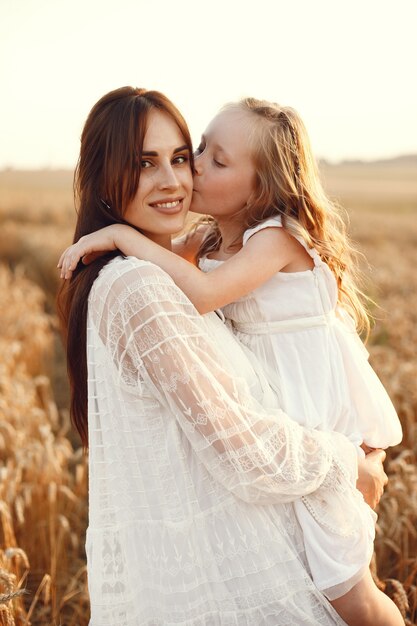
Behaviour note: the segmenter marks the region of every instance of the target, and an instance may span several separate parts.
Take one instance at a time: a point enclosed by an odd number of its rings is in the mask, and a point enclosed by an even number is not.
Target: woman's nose
[[[162,169],[159,184],[160,189],[176,189],[180,186],[176,173],[173,168],[171,164]]]

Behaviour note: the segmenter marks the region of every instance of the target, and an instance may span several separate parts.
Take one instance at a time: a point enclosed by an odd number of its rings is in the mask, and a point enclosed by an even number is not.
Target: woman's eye
[[[188,156],[184,155],[180,155],[173,160],[174,164],[176,164],[180,165],[188,162],[189,160]]]
[[[152,166],[152,163],[150,161],[146,160],[142,160],[141,163],[141,169],[146,169]]]

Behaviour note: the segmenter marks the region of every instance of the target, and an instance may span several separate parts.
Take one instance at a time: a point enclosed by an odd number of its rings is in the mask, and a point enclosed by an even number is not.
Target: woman
[[[71,414],[90,455],[90,511],[87,551],[92,626],[182,625],[219,625],[338,624],[344,623],[312,584],[306,564],[303,541],[291,502],[303,495],[322,520],[334,521],[334,502],[343,506],[343,492],[354,488],[358,467],[356,451],[344,436],[334,433],[319,433],[302,428],[281,412],[263,379],[215,313],[202,317],[167,275],[153,264],[122,257],[97,259],[92,265],[78,268],[60,295],[61,315],[67,337],[68,362],[72,395]],[[170,236],[181,230],[192,196],[192,155],[190,138],[185,122],[173,105],[160,93],[124,87],[104,96],[93,108],[83,130],[77,176],[79,212],[74,240],[109,223],[128,222],[165,247],[170,247]],[[376,463],[383,453],[360,462],[368,486],[378,474]]]

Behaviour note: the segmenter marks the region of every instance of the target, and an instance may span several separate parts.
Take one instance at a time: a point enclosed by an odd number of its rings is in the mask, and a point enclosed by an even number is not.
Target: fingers
[[[382,463],[384,462],[386,458],[386,454],[385,450],[381,449],[375,449],[366,456],[370,459],[373,458],[379,461]]]
[[[58,269],[61,269],[60,277],[66,280],[70,279],[73,273],[76,268],[81,257],[80,251],[77,248],[77,244],[73,244],[64,251],[59,260],[57,266]]]
[[[374,459],[382,463],[381,464],[385,461],[386,457],[386,451],[382,449],[377,449],[372,453],[371,454],[376,458]],[[382,466],[381,471],[381,481],[384,488],[387,485],[388,481],[388,477],[383,468]],[[381,496],[382,496],[383,490],[382,488]]]
[[[382,449],[380,449],[379,452],[380,457],[382,462],[384,462],[386,458],[386,451]]]
[[[73,270],[75,269],[76,265],[71,257],[69,257],[64,253],[59,262],[57,268],[61,269],[60,278],[67,279],[71,278]]]
[[[60,277],[64,279],[70,279],[80,260],[82,260],[83,264],[87,265],[104,254],[108,250],[113,249],[104,247],[103,249],[99,248],[95,249],[93,246],[88,244],[80,239],[78,242],[72,245],[65,250],[58,261],[57,268],[61,270]]]
[[[65,257],[69,249],[68,247],[61,255],[58,262],[57,267],[57,268],[61,268],[65,259]]]
[[[388,477],[383,468],[383,462],[386,457],[386,452],[382,449],[376,449],[371,452],[358,464],[359,476],[357,486],[362,493],[366,502],[374,509],[378,504],[383,494],[384,489],[388,482]]]
[[[76,261],[70,253],[66,253],[61,265],[61,275],[60,273],[61,278],[66,279],[70,279],[72,275],[73,271],[76,267],[78,260]]]

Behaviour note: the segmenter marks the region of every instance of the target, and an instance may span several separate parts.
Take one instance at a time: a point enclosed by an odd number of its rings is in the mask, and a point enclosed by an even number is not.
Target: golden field
[[[86,626],[88,622],[88,598],[86,586],[84,540],[87,521],[87,480],[86,463],[68,418],[68,397],[62,348],[57,336],[54,299],[58,281],[56,262],[62,249],[70,243],[74,221],[71,172],[64,171],[22,172],[10,170],[0,172],[0,283],[2,298],[0,309],[0,568],[0,626]],[[368,262],[363,262],[367,292],[377,304],[372,311],[375,321],[369,344],[372,364],[390,393],[402,421],[404,432],[403,443],[388,452],[386,467],[390,480],[380,504],[373,572],[379,584],[398,604],[407,624],[417,624],[417,275],[417,157],[373,163],[321,164],[326,189],[348,210],[352,237],[366,256]]]

